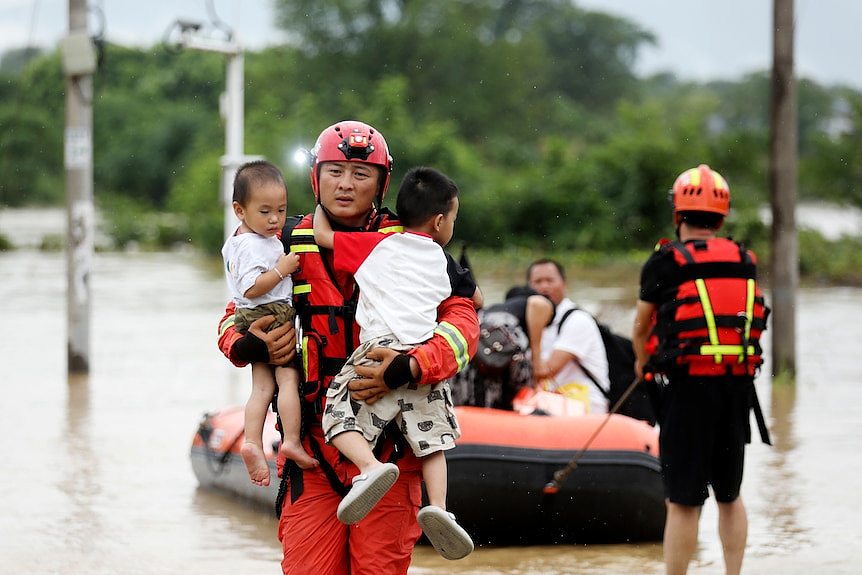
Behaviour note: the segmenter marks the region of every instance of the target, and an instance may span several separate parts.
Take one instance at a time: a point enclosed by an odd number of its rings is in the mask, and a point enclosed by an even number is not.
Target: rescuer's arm
[[[374,349],[367,356],[383,362],[375,366],[356,366],[357,374],[362,377],[348,384],[354,398],[372,402],[390,390],[410,382],[425,384],[436,383],[447,379],[465,367],[476,351],[479,331],[478,318],[471,299],[463,297],[449,297],[438,308],[438,326],[430,339],[405,354],[389,349]]]
[[[655,304],[638,299],[632,334],[632,342],[634,351],[636,356],[635,371],[638,378],[642,380],[644,375],[643,370],[649,359],[646,349],[646,343],[650,332],[652,321],[656,308]]]
[[[292,360],[296,353],[295,342],[295,333],[293,325],[285,324],[267,332],[266,328],[275,320],[275,316],[265,316],[254,321],[244,335],[238,333],[234,326],[234,303],[230,302],[227,306],[223,317],[219,323],[219,331],[218,344],[219,348],[229,361],[238,367],[242,367],[250,363],[269,363],[275,365],[285,365]]]

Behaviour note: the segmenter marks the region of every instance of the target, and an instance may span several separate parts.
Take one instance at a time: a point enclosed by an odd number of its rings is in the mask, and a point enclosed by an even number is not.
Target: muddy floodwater
[[[0,574],[211,574],[279,573],[280,552],[272,513],[199,488],[189,463],[189,443],[204,411],[244,402],[250,386],[250,371],[231,368],[216,349],[216,324],[226,298],[218,268],[190,254],[96,254],[92,268],[91,371],[87,377],[66,376],[66,337],[65,256],[24,249],[0,254],[0,298],[5,303],[0,336],[0,376],[4,407],[0,425]],[[768,376],[759,378],[758,388],[775,444],[771,448],[756,442],[749,448],[743,493],[750,515],[750,537],[744,572],[759,574],[859,574],[862,555],[862,528],[856,511],[862,507],[860,440],[862,430],[862,289],[804,289],[798,296],[798,382],[774,389]],[[535,575],[662,572],[660,543],[634,545],[480,548],[464,561],[446,562],[427,547],[417,547],[410,572],[415,575],[438,573]],[[574,282],[572,297],[592,310],[605,312],[627,331],[631,308],[614,301],[621,286],[593,286]],[[704,509],[697,559],[691,574],[723,574],[712,501]],[[497,301],[504,286],[488,281],[487,301]]]

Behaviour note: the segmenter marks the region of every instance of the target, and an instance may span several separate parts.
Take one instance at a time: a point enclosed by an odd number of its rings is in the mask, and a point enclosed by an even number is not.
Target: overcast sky
[[[642,51],[637,66],[638,73],[647,74],[659,71],[671,71],[681,78],[694,80],[735,79],[748,72],[767,69],[771,66],[771,44],[772,0],[578,0],[580,6],[626,16],[657,36],[658,46]],[[796,0],[796,74],[827,84],[845,84],[862,91],[862,68],[856,59],[862,54],[862,0]],[[171,23],[179,17],[208,21],[206,0],[90,0],[89,5],[100,8],[105,17],[105,35],[109,41],[126,45],[147,46],[159,41]],[[31,45],[53,47],[68,29],[68,0],[0,0],[0,51]],[[280,42],[284,36],[274,27],[272,0],[215,0],[214,4],[220,18],[233,27],[244,45],[252,49]],[[101,22],[93,16],[90,27],[94,32]]]

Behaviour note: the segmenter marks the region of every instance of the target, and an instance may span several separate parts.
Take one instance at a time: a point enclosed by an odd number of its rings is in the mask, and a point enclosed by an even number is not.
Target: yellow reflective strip
[[[705,320],[706,320],[709,339],[711,343],[715,345],[719,343],[714,314],[709,297],[706,285],[703,279],[696,279],[695,283],[704,313]],[[720,363],[722,359],[720,355],[716,355],[716,363]]]
[[[748,342],[750,335],[751,325],[753,320],[753,316],[755,293],[755,282],[753,278],[749,278],[746,283],[746,304],[745,317],[746,319],[744,329],[744,342]],[[740,355],[739,359],[739,363],[744,362],[744,356]]]
[[[465,368],[469,361],[468,346],[466,341],[460,331],[451,324],[447,322],[441,322],[434,331],[445,339],[452,349],[454,357],[457,363],[459,372]]]
[[[748,279],[747,282],[746,305],[746,321],[744,333],[746,342],[749,339],[751,326],[753,319],[755,292],[755,279]]]
[[[308,346],[307,344],[308,340],[308,336],[303,336],[302,341],[302,345],[301,356],[303,368],[303,377],[307,379],[308,373]]]
[[[312,289],[310,284],[294,284],[293,289],[293,294],[298,295],[311,293]]]
[[[715,356],[719,358],[723,355],[743,355],[743,346],[739,345],[733,345],[721,344],[715,345],[705,344],[700,347],[700,355],[709,356]],[[747,355],[755,355],[755,349],[753,345],[749,345],[747,349]]]
[[[700,170],[696,168],[689,171],[690,179],[690,185],[693,187],[698,187],[700,184],[701,175]]]
[[[381,233],[386,234],[403,232],[404,230],[403,225],[392,225],[394,226],[389,226],[378,229],[378,232]]]
[[[313,236],[314,230],[310,228],[294,228],[291,233],[291,237],[296,237],[301,238],[308,237],[312,237],[312,242],[300,241],[297,243],[291,241],[290,251],[294,253],[300,253],[319,252],[319,248],[313,241]]]
[[[235,315],[232,314],[226,318],[219,326],[219,337],[221,337],[227,330],[235,325]]]

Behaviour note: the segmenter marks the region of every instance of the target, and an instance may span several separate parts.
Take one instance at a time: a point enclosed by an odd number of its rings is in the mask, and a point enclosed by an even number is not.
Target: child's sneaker
[[[362,520],[394,484],[399,476],[399,470],[396,464],[390,463],[385,463],[365,474],[355,476],[350,490],[340,503],[337,510],[337,517],[343,523],[348,525],[357,523]]]
[[[429,505],[421,509],[416,517],[424,533],[437,552],[446,559],[455,560],[465,557],[473,551],[474,547],[473,541],[467,532],[457,524],[454,515],[438,507]]]

